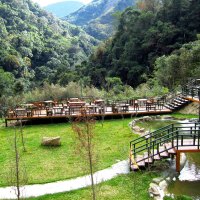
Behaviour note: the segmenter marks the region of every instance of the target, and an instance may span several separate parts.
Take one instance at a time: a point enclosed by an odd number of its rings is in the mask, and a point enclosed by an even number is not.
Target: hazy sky
[[[53,3],[65,1],[67,0],[32,0],[32,1],[37,3],[41,6],[45,6]],[[79,1],[85,4],[86,4],[92,1],[93,0],[77,0],[75,1]]]

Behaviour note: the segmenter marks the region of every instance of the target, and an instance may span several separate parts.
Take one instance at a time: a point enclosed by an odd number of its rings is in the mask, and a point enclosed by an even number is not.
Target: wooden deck
[[[200,99],[197,97],[186,97],[186,99],[192,102],[195,102],[200,103]]]
[[[54,119],[75,118],[79,116],[84,112],[88,115],[98,118],[102,118],[102,117],[106,118],[113,117],[124,117],[144,115],[153,115],[164,114],[168,114],[172,112],[170,109],[163,107],[165,106],[159,107],[151,107],[141,106],[137,108],[135,108],[132,106],[126,105],[128,106],[119,106],[114,108],[111,106],[105,106],[104,108],[97,106],[92,105],[94,106],[80,107],[67,107],[69,108],[65,109],[62,107],[56,107],[52,108],[51,113],[49,110],[45,109],[37,109],[29,111],[24,109],[16,110],[15,115],[13,112],[8,115],[5,119],[6,126],[8,125],[8,121],[17,120],[31,120],[48,119],[52,120]]]

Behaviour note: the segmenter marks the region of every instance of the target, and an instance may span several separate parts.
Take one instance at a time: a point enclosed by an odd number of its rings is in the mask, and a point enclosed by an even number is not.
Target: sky
[[[37,3],[41,6],[44,7],[42,6],[47,6],[47,5],[59,2],[65,1],[67,0],[32,0],[32,1]],[[92,1],[93,0],[73,0],[75,1],[79,1],[85,4],[86,4]]]

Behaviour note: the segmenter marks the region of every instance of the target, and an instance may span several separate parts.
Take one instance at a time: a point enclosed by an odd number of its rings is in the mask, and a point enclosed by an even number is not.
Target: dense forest
[[[119,77],[123,83],[136,87],[140,84],[145,82],[154,76],[155,63],[156,59],[163,55],[169,55],[176,50],[181,48],[183,44],[193,41],[198,39],[198,34],[200,31],[200,1],[198,0],[149,0],[142,0],[137,3],[139,9],[129,7],[121,16],[117,33],[113,37],[102,44],[90,58],[89,62],[82,67],[87,69],[85,76],[91,77],[92,84],[98,87],[101,87],[106,84],[106,77]],[[166,65],[161,67],[165,68],[164,77],[168,70]],[[193,75],[191,71],[184,75],[189,76]],[[173,65],[174,73],[176,73],[176,65]]]
[[[12,90],[15,94],[21,91],[27,91],[34,87],[39,86],[45,82],[67,84],[67,83],[72,75],[69,72],[78,64],[85,60],[91,53],[94,45],[97,45],[97,41],[79,28],[66,22],[60,20],[56,18],[49,13],[40,8],[38,5],[29,0],[0,0],[0,67],[1,75],[0,83],[1,87],[0,96],[6,93],[10,95]]]
[[[179,86],[187,77],[192,76],[200,77],[200,69],[199,65],[200,61],[200,0],[138,0],[135,7],[130,7],[120,14],[118,13],[119,20],[116,34],[103,42],[98,44],[99,41],[88,35],[80,28],[65,21],[59,20],[29,0],[0,0],[0,22],[1,26],[0,35],[0,104],[3,104],[8,99],[18,95],[22,100],[22,96],[29,96],[26,100],[53,98],[58,91],[64,95],[72,96],[80,93],[103,96],[115,98],[121,96],[120,98],[137,95],[158,95],[160,90],[166,92]],[[39,95],[45,93],[44,98]],[[88,91],[84,93],[83,88]],[[63,88],[68,88],[68,92]],[[94,48],[95,44],[99,46]],[[45,91],[42,91],[42,86]]]

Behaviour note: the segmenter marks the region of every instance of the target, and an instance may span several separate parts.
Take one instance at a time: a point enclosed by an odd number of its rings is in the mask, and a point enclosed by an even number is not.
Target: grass
[[[83,175],[88,174],[85,167],[84,161],[79,154],[80,148],[76,144],[75,134],[72,132],[71,124],[67,123],[62,123],[58,124],[51,124],[33,125],[25,126],[23,130],[25,139],[25,145],[28,152],[23,152],[21,144],[19,140],[20,148],[20,155],[23,166],[25,166],[28,178],[28,184],[43,183],[67,179]],[[95,171],[106,168],[117,162],[119,160],[127,159],[129,154],[129,142],[133,139],[139,136],[132,133],[127,124],[132,120],[129,118],[125,119],[105,120],[102,127],[100,120],[96,122],[94,141],[97,158]],[[6,186],[12,184],[7,181],[10,173],[10,168],[11,164],[14,159],[13,144],[13,137],[15,129],[12,127],[7,128],[2,125],[3,121],[1,121],[0,134],[1,139],[0,142],[0,186]],[[42,147],[40,144],[43,136],[60,136],[62,144],[61,147],[54,148]],[[171,122],[165,122],[156,121],[152,122],[139,124],[140,127],[144,127],[148,130],[152,131]],[[184,115],[177,114],[181,117],[187,117]],[[186,116],[193,118],[193,116]]]
[[[131,173],[127,175],[123,175],[119,176],[116,178],[98,185],[96,191],[98,200],[136,200],[134,199],[141,200],[149,200],[151,199],[148,194],[148,188],[150,183],[152,179],[153,178],[157,176],[155,173],[145,172],[139,172],[135,173]],[[91,190],[90,188],[87,188],[83,189],[64,193],[47,195],[36,198],[31,198],[28,200],[61,200],[65,199],[76,200],[86,200],[91,199]]]
[[[79,149],[76,144],[75,135],[71,128],[71,124],[67,123],[63,123],[59,124],[48,124],[25,126],[23,130],[26,144],[27,152],[22,152],[22,146],[20,146],[20,153],[21,159],[26,169],[28,177],[28,184],[43,183],[67,179],[87,174],[85,169],[83,160],[79,154]],[[129,141],[139,136],[132,133],[128,125],[131,119],[118,120],[105,120],[102,127],[101,121],[97,121],[95,131],[94,143],[97,155],[97,164],[96,171],[110,166],[120,160],[128,159],[129,149]],[[149,184],[153,178],[160,173],[155,174],[148,172],[140,172],[121,176],[101,184],[98,187],[98,191],[99,199],[104,200],[114,199],[116,200],[137,199],[146,200],[150,199],[147,192]],[[1,121],[0,132],[1,141],[0,139],[0,186],[4,186],[9,185],[8,179],[10,171],[10,166],[14,156],[13,149],[13,137],[15,129],[13,127],[5,128]],[[86,188],[80,190],[52,195],[48,195],[32,199],[40,200],[63,199],[77,200],[90,199],[90,188]],[[62,146],[57,148],[45,148],[40,145],[43,136],[61,136]],[[157,122],[141,123],[140,126],[150,129],[152,131],[162,126],[166,125],[166,121],[164,124]],[[174,114],[180,118],[194,118],[194,115],[190,115]]]
[[[60,180],[67,179],[87,174],[83,160],[79,154],[79,148],[76,144],[75,139],[75,135],[73,132],[69,123],[63,123],[59,124],[49,124],[25,126],[23,130],[25,139],[25,145],[28,152],[22,152],[22,146],[20,146],[20,152],[21,160],[26,169],[29,184],[50,182]],[[127,124],[132,120],[130,119],[126,119],[122,120],[106,120],[103,125],[98,120],[96,124],[94,141],[97,158],[97,165],[96,170],[98,170],[106,168],[117,162],[117,160],[123,160],[128,158],[129,148],[129,143],[135,136],[131,131]],[[13,143],[14,128],[12,127],[4,128],[6,127],[0,127],[0,138],[1,136],[0,145],[0,186],[4,186],[9,185],[8,180],[10,171],[11,161],[14,160]],[[61,147],[54,148],[42,147],[40,144],[43,136],[60,136],[62,144]]]
[[[176,112],[170,115],[178,119],[180,118],[181,119],[185,119],[183,118],[187,119],[198,118],[199,116],[198,115],[190,114],[183,114]]]

